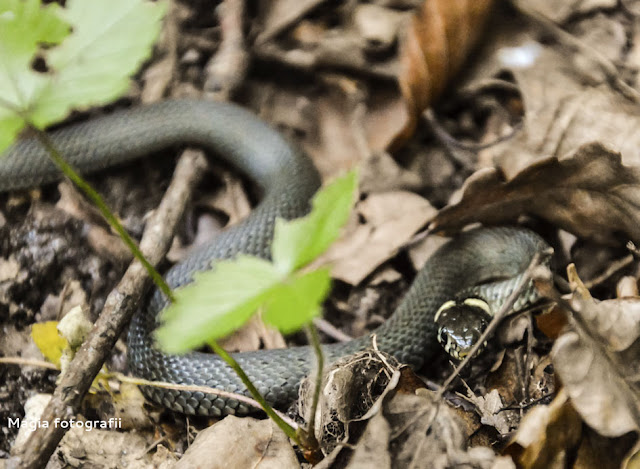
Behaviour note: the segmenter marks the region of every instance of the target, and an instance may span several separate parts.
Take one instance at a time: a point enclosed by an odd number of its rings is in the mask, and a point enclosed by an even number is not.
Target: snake
[[[171,288],[179,288],[191,282],[195,272],[214,268],[217,260],[232,258],[241,253],[269,259],[276,218],[295,219],[309,213],[311,199],[321,185],[320,175],[308,156],[253,113],[236,104],[186,99],[136,106],[70,125],[50,132],[51,142],[80,173],[89,174],[179,145],[199,147],[230,165],[258,186],[262,197],[248,217],[196,248],[166,272],[165,279]],[[416,275],[414,281],[392,315],[374,331],[378,349],[392,355],[400,362],[419,369],[441,352],[441,342],[453,356],[460,357],[478,337],[487,313],[499,306],[511,294],[535,254],[546,249],[546,242],[533,231],[520,227],[480,227],[463,232],[439,248]],[[168,305],[168,299],[156,289],[133,316],[128,333],[128,363],[131,374],[145,379],[180,384],[204,386],[246,395],[248,391],[232,369],[215,354],[196,351],[181,355],[166,354],[155,345],[153,332],[161,322],[161,313]],[[309,345],[289,348],[236,353],[232,355],[270,405],[283,409],[295,401],[301,380],[314,368],[314,359]],[[34,137],[17,140],[0,158],[0,192],[38,186],[59,180],[63,176]],[[237,399],[212,392],[182,391],[145,386],[141,389],[147,399],[177,412],[215,417],[253,413],[255,409]],[[345,342],[322,345],[326,360],[330,362],[371,347],[372,338],[367,335]],[[524,292],[519,302],[524,305],[534,301],[532,292]]]

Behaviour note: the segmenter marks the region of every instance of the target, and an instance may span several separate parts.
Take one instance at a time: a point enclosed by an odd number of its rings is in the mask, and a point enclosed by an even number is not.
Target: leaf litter
[[[262,63],[277,64],[304,79],[280,80],[265,72],[247,76],[242,94],[248,104],[307,149],[326,179],[359,163],[367,183],[358,214],[344,238],[342,255],[334,255],[340,291],[380,291],[374,279],[384,271],[410,277],[439,242],[439,237],[427,236],[423,248],[410,247],[410,266],[404,261],[403,247],[420,228],[431,221],[432,227],[453,232],[471,223],[500,224],[527,220],[553,240],[553,232],[563,229],[577,239],[565,252],[586,248],[585,263],[606,271],[611,258],[596,258],[594,248],[585,241],[623,248],[628,239],[637,243],[638,106],[616,87],[607,64],[611,63],[628,85],[639,87],[640,26],[628,16],[627,2],[590,1],[567,4],[538,0],[528,4],[580,42],[576,44],[536,20],[501,9],[490,17],[483,47],[474,51],[473,66],[462,69],[458,86],[440,61],[432,64],[436,90],[448,84],[455,99],[456,89],[477,90],[460,112],[434,99],[403,98],[399,87],[384,81],[397,74],[402,60],[421,68],[432,63],[396,54],[403,26],[392,26],[398,17],[410,18],[409,4],[427,9],[447,2],[378,2],[373,13],[370,4],[335,10],[325,2],[281,0],[264,5],[255,22],[263,24],[254,53]],[[433,467],[462,463],[478,467],[550,467],[615,467],[632,462],[638,430],[637,349],[637,298],[615,299],[615,285],[624,275],[637,285],[638,274],[634,261],[598,284],[588,295],[575,288],[562,307],[538,317],[536,325],[553,313],[566,318],[552,326],[556,334],[550,339],[538,332],[494,361],[492,371],[463,377],[473,394],[469,401],[449,394],[447,400],[460,408],[432,400],[424,389],[403,394],[401,383],[383,395],[377,411],[367,415],[338,456],[327,458],[338,467],[396,466]],[[408,115],[407,106],[421,109],[434,103],[443,128],[461,142],[490,141],[503,135],[512,135],[496,145],[474,151],[480,171],[467,179],[461,193],[438,215],[427,201],[437,192],[439,209],[456,187],[445,171],[461,169],[460,149],[441,139],[444,151],[424,131],[416,114]],[[177,44],[178,65],[163,64],[162,88],[174,86],[171,94],[197,88],[199,70],[186,57],[210,52],[209,42]],[[10,316],[35,316],[39,303],[32,298],[24,308],[15,299],[25,265],[2,252],[7,273],[0,289],[8,295]],[[197,7],[178,4],[176,19],[191,37],[207,22],[215,24],[212,12],[200,12]],[[408,120],[414,120],[418,133],[406,148],[428,147],[418,152],[425,162],[405,153],[385,151]],[[494,86],[497,79],[509,92],[505,113],[481,96],[482,86]],[[84,279],[91,304],[102,287],[85,269]],[[233,204],[242,197],[235,195],[216,206],[235,220]],[[243,431],[225,448],[252,447]],[[17,212],[3,201],[2,218],[14,225]],[[155,454],[173,461],[173,452],[161,444]],[[94,450],[85,445],[71,455],[87,457]],[[167,67],[174,67],[177,84],[169,85]],[[449,373],[447,363],[434,365],[442,377]],[[424,85],[424,74],[415,74],[413,88]],[[483,441],[485,446],[468,449],[469,441]],[[495,432],[513,437],[509,443],[495,437]],[[444,172],[425,183],[423,174]],[[249,424],[230,418],[230,428]],[[257,447],[274,437],[269,429]],[[84,223],[96,225],[87,215],[77,215]],[[61,295],[61,288],[52,288],[51,295]],[[499,457],[488,445],[505,452]],[[370,20],[385,27],[370,28]],[[363,64],[372,65],[362,77]],[[414,415],[428,416],[418,423]],[[506,423],[502,415],[516,416]],[[346,379],[349,393],[354,384]],[[378,40],[381,50],[371,47]]]

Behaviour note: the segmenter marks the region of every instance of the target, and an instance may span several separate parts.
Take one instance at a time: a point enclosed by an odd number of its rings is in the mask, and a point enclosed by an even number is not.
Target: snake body
[[[194,272],[209,269],[216,259],[227,259],[241,252],[268,258],[276,217],[291,219],[307,214],[310,200],[320,185],[320,178],[310,160],[254,115],[236,105],[186,100],[176,100],[134,108],[63,128],[50,134],[53,143],[71,164],[84,173],[89,173],[178,144],[197,145],[220,157],[258,184],[264,193],[261,202],[245,220],[223,232],[209,243],[197,249],[168,271],[165,278],[173,289],[191,281]],[[419,368],[436,353],[439,347],[434,316],[441,304],[479,284],[498,281],[491,294],[499,299],[506,297],[535,254],[547,245],[532,231],[518,228],[484,228],[465,232],[439,249],[420,272],[397,310],[376,332],[378,348],[393,355],[400,361]],[[147,303],[133,318],[128,337],[129,366],[132,373],[143,378],[181,384],[203,385],[247,395],[245,387],[230,368],[215,355],[196,352],[178,356],[165,354],[154,347],[152,333],[158,324],[158,315],[167,305],[167,299],[156,290]],[[271,405],[283,407],[295,400],[300,380],[312,370],[313,358],[308,346],[284,349],[239,353],[234,356]],[[27,138],[9,148],[0,160],[0,191],[36,186],[60,179],[60,173],[37,142]],[[148,398],[171,409],[188,414],[216,416],[228,414],[244,415],[251,410],[237,400],[200,392],[183,392],[147,387],[143,391]],[[371,344],[368,336],[344,343],[324,345],[328,362],[348,354],[365,349]]]

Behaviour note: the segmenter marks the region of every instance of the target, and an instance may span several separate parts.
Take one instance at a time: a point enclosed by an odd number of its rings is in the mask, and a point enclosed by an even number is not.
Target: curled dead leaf
[[[415,13],[403,41],[400,55],[401,69],[398,79],[408,112],[408,121],[392,143],[391,148],[396,148],[410,136],[415,129],[418,116],[441,94],[445,87],[458,70],[477,41],[493,4],[493,0],[425,0]]]
[[[525,468],[562,467],[562,461],[568,465],[572,454],[580,443],[582,432],[582,421],[570,403],[568,397],[564,391],[560,392],[549,406],[535,406],[523,419],[519,428],[506,450],[506,453],[512,455],[521,466]],[[552,464],[560,462],[560,466]]]
[[[637,381],[640,344],[638,340],[640,329],[639,300],[615,300],[596,302],[583,287],[574,269],[569,268],[569,277],[577,288],[567,305],[573,312],[575,320],[571,321],[571,329],[557,339],[552,351],[552,357],[555,368],[573,405],[586,423],[603,436],[618,437],[640,429],[640,386]]]
[[[575,153],[563,158],[552,157],[532,164],[517,174],[510,181],[504,181],[501,173],[494,169],[486,169],[477,172],[466,181],[460,201],[441,210],[431,223],[430,230],[449,230],[461,228],[470,223],[503,224],[515,221],[518,216],[526,214],[542,218],[580,237],[591,239],[605,244],[611,242],[615,235],[621,234],[640,244],[640,232],[637,228],[640,224],[640,168],[623,166],[619,153],[614,152],[599,143],[591,143],[578,148]]]
[[[599,302],[593,299],[577,274],[576,267],[572,264],[567,267],[568,279],[575,290],[571,305],[574,311],[578,312],[607,344],[607,348],[614,352],[620,352],[628,349],[640,336],[640,300],[636,298],[627,298],[607,300]]]
[[[184,469],[206,467],[211,468],[248,467],[264,469],[279,468],[300,468],[295,453],[283,431],[271,420],[259,420],[247,417],[243,418],[228,415],[225,419],[199,433],[197,437],[181,459],[174,467]]]

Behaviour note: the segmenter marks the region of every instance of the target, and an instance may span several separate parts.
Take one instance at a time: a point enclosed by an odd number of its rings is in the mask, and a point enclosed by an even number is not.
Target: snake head
[[[489,323],[492,315],[489,305],[483,300],[479,298],[468,298],[461,301],[446,301],[439,309],[434,318],[435,323],[438,327],[437,338],[447,353],[456,360],[461,360],[466,357],[479,339]],[[478,355],[483,349],[486,343],[478,351]]]

